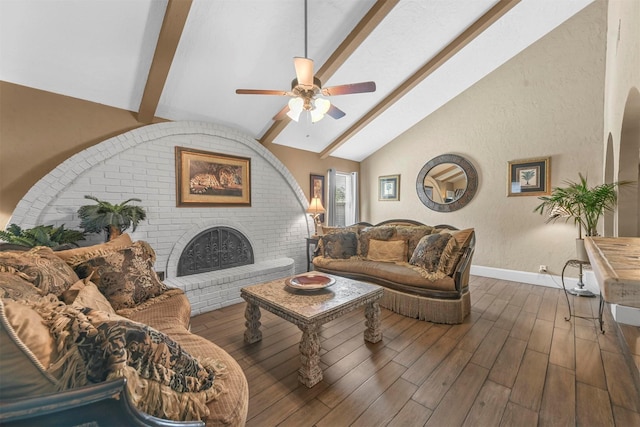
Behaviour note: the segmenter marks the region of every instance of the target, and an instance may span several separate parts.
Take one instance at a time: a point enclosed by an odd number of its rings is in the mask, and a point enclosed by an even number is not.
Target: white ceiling
[[[168,0],[0,0],[0,80],[138,112]],[[156,110],[156,116],[172,120],[201,120],[227,124],[260,139],[273,123],[271,119],[288,101],[284,96],[235,95],[236,88],[288,90],[294,77],[293,56],[304,56],[304,0],[194,0]],[[323,86],[330,86],[372,80],[377,83],[377,92],[332,97],[331,102],[347,113],[339,121],[328,117],[315,124],[290,122],[274,139],[274,143],[320,153],[468,27],[496,4],[497,0],[401,0]],[[333,156],[360,161],[424,118],[589,4],[594,0],[522,0],[494,24],[333,152]],[[316,71],[320,68],[374,4],[376,0],[309,0],[308,57],[314,60]]]

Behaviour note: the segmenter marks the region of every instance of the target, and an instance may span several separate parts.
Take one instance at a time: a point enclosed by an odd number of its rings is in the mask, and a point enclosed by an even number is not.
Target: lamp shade
[[[312,123],[322,120],[329,109],[331,105],[329,100],[322,98],[318,98],[314,100],[314,106],[315,108],[310,111],[311,115],[311,119]]]
[[[291,119],[297,122],[302,111],[304,107],[304,99],[297,97],[289,100],[288,104],[290,111],[286,113]]]
[[[318,214],[325,213],[326,211],[322,204],[322,203],[319,197],[314,197],[313,199],[312,197],[308,210],[307,208],[307,213],[314,214]]]

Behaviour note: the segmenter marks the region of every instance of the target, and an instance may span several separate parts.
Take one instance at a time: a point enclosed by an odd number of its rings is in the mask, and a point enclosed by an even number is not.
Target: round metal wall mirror
[[[453,154],[445,154],[433,158],[423,166],[418,175],[416,182],[416,191],[422,203],[430,209],[440,212],[450,212],[460,209],[469,203],[477,191],[478,180],[476,170],[470,162],[461,156]]]

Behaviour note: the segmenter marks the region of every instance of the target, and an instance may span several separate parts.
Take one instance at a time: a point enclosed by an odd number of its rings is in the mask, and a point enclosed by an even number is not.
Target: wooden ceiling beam
[[[399,100],[468,44],[515,6],[521,0],[501,0],[457,37],[404,82],[337,138],[320,153],[320,158],[325,159],[352,137]]]
[[[344,63],[371,33],[377,26],[399,2],[399,0],[377,0],[376,2],[329,58],[316,73],[315,76],[324,82],[330,78]],[[275,121],[259,140],[262,145],[272,143],[279,134],[284,130],[291,120],[289,116],[282,120]]]
[[[138,112],[137,118],[138,122],[145,123],[151,123],[155,115],[161,95],[183,31],[192,4],[192,0],[168,0],[167,6],[158,39],[156,47]]]

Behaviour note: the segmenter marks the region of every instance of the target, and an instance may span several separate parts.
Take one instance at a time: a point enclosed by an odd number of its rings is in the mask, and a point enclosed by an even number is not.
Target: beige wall
[[[33,184],[73,154],[109,138],[142,126],[132,112],[0,81],[0,227],[4,228],[17,204]],[[359,171],[359,163],[335,158],[320,160],[316,153],[271,144],[267,147],[288,168],[308,197],[309,189],[309,174],[324,174],[332,167],[345,171]]]
[[[602,179],[602,149],[606,28],[606,2],[598,1],[591,5],[424,120],[361,163],[362,189],[363,196],[362,219],[376,223],[389,218],[408,217],[430,224],[448,223],[458,227],[476,227],[477,243],[473,265],[536,273],[540,264],[548,265],[551,274],[559,274],[564,262],[575,254],[576,228],[562,223],[546,225],[543,218],[532,212],[539,201],[536,197],[507,197],[507,163],[511,160],[551,156],[552,186],[557,186],[567,179],[576,180],[579,172],[586,173],[594,184]],[[433,157],[447,153],[459,154],[471,161],[479,173],[478,193],[467,207],[452,213],[437,213],[426,208],[417,198],[415,180],[422,166]],[[377,201],[377,176],[401,173],[400,202]]]

